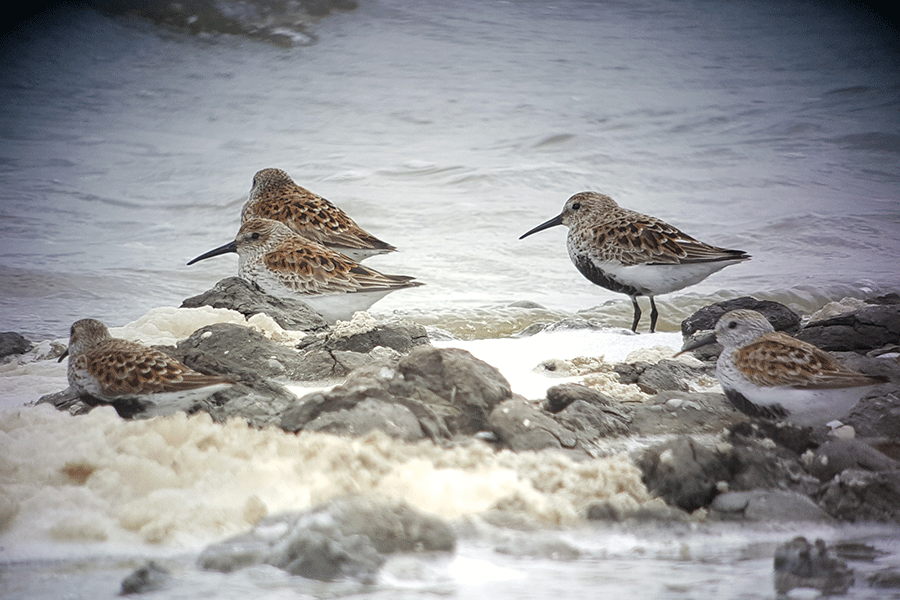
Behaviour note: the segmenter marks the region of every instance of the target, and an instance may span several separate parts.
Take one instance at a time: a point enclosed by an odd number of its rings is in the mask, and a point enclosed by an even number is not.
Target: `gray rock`
[[[845,470],[852,469],[875,471],[900,471],[900,462],[892,459],[864,441],[856,439],[833,439],[819,446],[815,451],[814,456],[809,468],[810,473],[822,481],[827,481]]]
[[[846,469],[825,483],[815,498],[824,509],[835,518],[846,521],[876,521],[900,523],[900,471],[871,471],[856,469]]]
[[[819,590],[824,596],[844,594],[854,582],[853,571],[829,549],[823,540],[818,539],[811,545],[804,537],[799,536],[777,548],[774,555],[774,584],[777,594],[784,595],[796,588],[807,588]]]
[[[504,446],[514,451],[535,451],[547,449],[576,448],[577,438],[575,432],[563,426],[538,406],[518,396],[503,402],[492,411],[489,419],[490,427]]]
[[[771,322],[776,331],[783,331],[789,334],[793,334],[799,330],[801,321],[800,317],[785,305],[772,301],[762,301],[746,296],[717,303],[704,307],[683,321],[681,326],[683,337],[688,338],[697,332],[713,330],[719,318],[727,312],[738,309],[750,309],[761,313]]]
[[[137,569],[126,577],[122,582],[121,586],[120,595],[125,595],[138,594],[163,590],[172,578],[168,570],[153,561],[149,561],[147,564]]]
[[[796,492],[781,490],[752,490],[749,491],[726,492],[715,497],[710,506],[711,513],[724,518],[762,522],[789,521],[830,522],[834,520],[807,496]]]
[[[488,418],[492,410],[499,404],[512,396],[509,383],[497,369],[478,359],[467,351],[455,348],[438,349],[428,346],[418,346],[400,360],[389,388],[392,394],[409,398],[424,403],[443,416],[450,431],[455,434],[471,435],[488,429]]]
[[[643,481],[649,490],[663,498],[667,503],[691,512],[699,508],[708,506],[718,492],[718,482],[730,480],[730,473],[727,465],[728,456],[708,448],[688,436],[681,436],[647,449],[636,462],[643,473]]]
[[[0,335],[0,360],[12,355],[24,354],[32,349],[35,346],[20,334],[15,332],[2,332]]]
[[[331,500],[301,513],[289,513],[266,518],[250,531],[207,547],[200,555],[198,562],[203,569],[229,572],[255,564],[268,564],[307,578],[328,581],[339,579],[352,579],[371,584],[386,555],[395,552],[449,552],[454,550],[456,541],[453,532],[444,521],[416,510],[403,501],[360,497],[347,497]]]
[[[220,281],[211,289],[199,295],[185,299],[182,304],[181,308],[196,308],[202,306],[210,306],[214,308],[224,308],[236,311],[247,317],[261,313],[268,315],[284,329],[315,332],[327,329],[327,322],[307,305],[299,300],[276,298],[265,293],[254,283],[235,277],[230,277]]]
[[[380,322],[368,330],[346,334],[339,330],[330,330],[323,335],[309,337],[309,343],[298,345],[299,349],[309,351],[322,350],[330,352],[351,352],[365,354],[370,352],[377,347],[389,348],[401,353],[407,353],[417,346],[430,344],[428,333],[423,326],[408,320],[397,319],[386,322]]]
[[[633,405],[629,427],[632,434],[641,436],[715,434],[729,429],[738,423],[747,421],[747,417],[734,409],[722,394],[714,393],[665,391],[655,395],[647,401]]]
[[[456,435],[472,435],[489,429],[488,418],[495,406],[512,396],[508,383],[497,370],[463,350],[451,348],[439,349],[429,346],[417,346],[406,356],[385,358],[365,365],[351,372],[344,383],[327,392],[310,393],[284,414],[280,426],[287,431],[299,431],[326,412],[351,411],[357,404],[370,399],[386,404],[398,404],[407,410],[390,409],[395,416],[403,414],[403,419],[385,418],[369,410],[361,410],[354,413],[360,418],[352,425],[355,430],[368,430],[380,427],[390,421],[387,432],[405,439],[418,439],[422,432],[431,439],[448,439]],[[408,412],[418,420],[419,428],[413,427]],[[328,417],[329,427],[336,427],[337,418]],[[373,418],[367,423],[362,417],[367,414]]]
[[[900,304],[870,306],[852,312],[809,324],[800,331],[796,337],[829,351],[856,351],[873,349],[900,342]]]
[[[641,363],[624,363],[614,366],[621,382],[625,384],[636,384],[643,392],[651,395],[666,391],[679,391],[686,392],[690,390],[690,382],[696,381],[701,375],[712,373],[710,367],[694,367],[677,360],[664,359],[655,364]]]
[[[396,403],[367,398],[349,408],[323,412],[303,427],[304,431],[329,433],[339,435],[357,436],[366,434],[373,429],[377,429],[396,439],[408,442],[418,441],[426,437],[418,419],[409,408]]]
[[[550,387],[546,393],[546,401],[543,405],[543,409],[551,413],[558,413],[563,410],[574,402],[580,400],[590,404],[605,405],[609,405],[613,402],[601,393],[591,388],[582,385],[574,384],[563,384]]]

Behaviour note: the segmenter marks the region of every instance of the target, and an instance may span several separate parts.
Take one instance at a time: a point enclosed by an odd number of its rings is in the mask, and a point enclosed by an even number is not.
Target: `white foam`
[[[629,331],[621,329],[593,330],[588,329],[544,332],[522,338],[505,338],[464,341],[455,340],[434,342],[436,347],[453,347],[465,349],[478,358],[498,368],[510,383],[514,392],[531,399],[543,398],[548,387],[567,382],[583,382],[587,371],[581,372],[575,371],[553,372],[537,367],[548,360],[570,361],[581,358],[587,358],[610,365],[627,360],[643,359],[653,363],[662,358],[670,358],[681,349],[682,339],[680,333],[659,332],[652,334],[633,334]],[[613,395],[625,393],[625,388],[616,388],[617,378],[598,375],[593,383],[599,385],[600,378],[607,381]]]

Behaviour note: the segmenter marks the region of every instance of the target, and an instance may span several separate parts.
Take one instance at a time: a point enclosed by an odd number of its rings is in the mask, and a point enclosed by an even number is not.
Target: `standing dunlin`
[[[729,401],[739,410],[751,416],[787,420],[802,426],[822,425],[846,415],[872,386],[886,382],[887,377],[866,375],[848,368],[815,346],[774,330],[769,321],[756,311],[742,309],[728,312],[718,319],[714,334],[689,343],[679,354],[717,341],[724,346],[716,365],[716,375]]]
[[[654,332],[658,316],[654,296],[679,290],[697,283],[724,267],[751,258],[746,252],[720,248],[703,243],[658,219],[619,207],[609,196],[593,192],[581,192],[569,198],[560,214],[522,235],[520,239],[553,226],[564,225],[568,227],[567,247],[570,258],[580,272],[592,282],[610,290],[626,294],[631,297],[634,309],[632,331],[636,331],[641,315],[637,296],[649,296],[651,309],[650,333]]]
[[[281,222],[256,218],[243,223],[234,241],[206,253],[192,260],[188,264],[233,251],[239,255],[238,277],[255,283],[264,291],[274,296],[287,297],[301,300],[329,321],[349,320],[356,311],[364,311],[391,291],[423,285],[407,276],[386,275],[361,265],[344,255],[295,233]]]
[[[69,346],[59,360],[69,356],[67,375],[69,384],[80,397],[111,403],[125,399],[152,399],[155,404],[178,404],[187,409],[187,403],[231,386],[235,382],[225,377],[206,375],[193,370],[166,354],[138,343],[112,337],[105,324],[94,319],[82,319],[71,325]]]
[[[249,197],[242,209],[241,222],[246,222],[254,218],[265,218],[282,222],[295,232],[311,240],[342,253],[357,262],[374,255],[395,251],[395,247],[380,240],[357,225],[346,213],[326,199],[296,184],[285,171],[274,168],[267,168],[257,172],[254,177]]]

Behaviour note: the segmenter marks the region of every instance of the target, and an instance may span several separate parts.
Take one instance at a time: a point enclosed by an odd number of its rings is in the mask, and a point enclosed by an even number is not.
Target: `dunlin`
[[[638,296],[649,296],[651,310],[650,333],[655,331],[658,314],[654,299],[658,295],[676,291],[697,283],[724,267],[751,258],[746,252],[720,248],[703,243],[656,218],[621,208],[608,196],[593,192],[580,192],[568,199],[559,215],[523,234],[519,239],[554,226],[563,225],[568,226],[567,247],[570,258],[578,270],[590,281],[607,289],[629,295],[634,307],[632,331],[636,331],[642,314],[637,301]]]
[[[395,247],[377,238],[360,227],[343,211],[326,199],[296,184],[285,171],[273,167],[257,171],[254,177],[249,197],[242,209],[241,219],[242,223],[254,218],[265,218],[282,222],[298,234],[344,254],[353,260],[358,262],[370,256],[395,251]]]
[[[302,300],[329,321],[349,320],[354,312],[367,310],[374,303],[392,291],[423,285],[407,276],[386,275],[361,265],[342,254],[297,234],[281,222],[256,218],[243,223],[234,241],[206,253],[192,260],[188,264],[226,253],[235,252],[239,255],[238,277],[255,283],[264,291],[272,295]]]
[[[724,347],[717,361],[716,375],[729,401],[739,410],[751,416],[788,420],[800,426],[822,425],[845,416],[871,387],[887,381],[887,377],[866,375],[846,367],[817,347],[774,330],[769,321],[757,311],[740,309],[728,312],[718,319],[714,334],[687,344],[679,354],[717,341]]]
[[[69,384],[81,397],[108,402],[129,398],[153,398],[156,403],[175,402],[184,402],[204,397],[231,386],[235,382],[225,377],[206,375],[193,370],[166,354],[138,343],[112,337],[104,323],[94,319],[82,319],[71,325],[69,347],[59,360],[69,357],[67,375]]]

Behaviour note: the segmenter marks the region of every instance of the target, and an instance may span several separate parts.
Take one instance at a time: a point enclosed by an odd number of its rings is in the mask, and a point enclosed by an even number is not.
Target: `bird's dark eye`
[[[576,202],[572,204],[572,209],[574,210],[578,210],[581,208],[581,204],[580,202]]]
[[[731,329],[735,329],[737,326],[738,325],[736,321],[730,321],[728,324],[728,328]]]
[[[256,232],[253,232],[250,237],[251,237],[252,240],[258,240],[260,237],[260,233]]]

